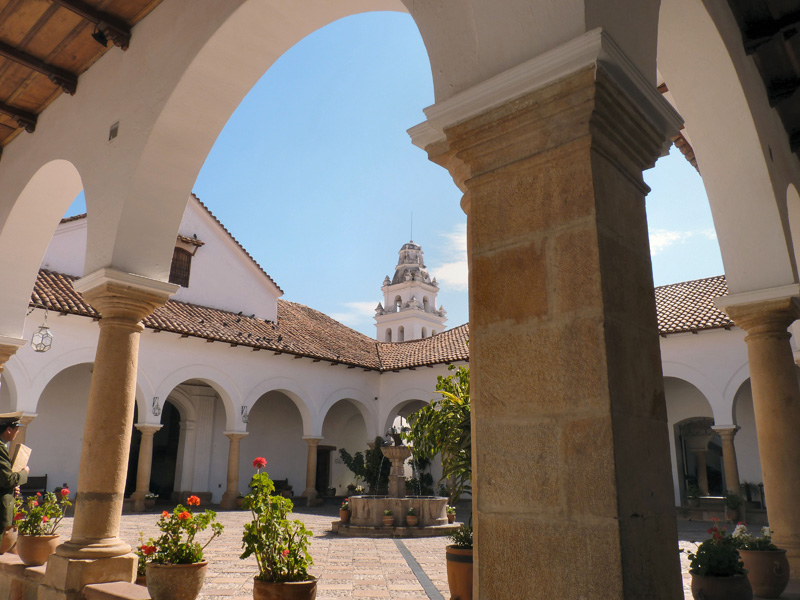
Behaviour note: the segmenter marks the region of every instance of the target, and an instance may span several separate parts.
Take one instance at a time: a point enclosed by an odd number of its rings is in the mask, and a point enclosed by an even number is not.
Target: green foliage
[[[369,494],[385,494],[388,490],[388,483],[391,466],[390,460],[386,460],[380,449],[388,443],[381,437],[375,437],[374,448],[356,452],[354,456],[349,454],[343,447],[339,452],[344,463],[357,479],[366,483]]]
[[[385,509],[383,512],[384,516],[393,516],[393,511],[390,509]]]
[[[463,523],[456,532],[449,536],[448,539],[452,541],[453,545],[459,548],[469,549],[473,547],[473,530],[471,524]]]
[[[57,495],[51,492],[46,492],[43,497],[40,492],[33,496],[24,501],[20,496],[15,499],[16,514],[14,518],[14,524],[20,534],[32,536],[54,535],[63,517],[67,507],[71,505],[69,501],[69,490],[65,486]]]
[[[451,502],[456,502],[462,493],[471,491],[472,468],[471,451],[470,372],[468,367],[450,365],[449,369],[456,372],[445,377],[439,376],[437,381],[436,390],[443,398],[430,401],[429,405],[417,411],[409,418],[410,431],[403,436],[413,447],[415,460],[431,460],[436,454],[441,454],[443,471],[440,482],[451,478],[454,483],[449,495]]]
[[[449,504],[446,508],[446,513],[449,514],[456,514],[456,508],[453,506],[449,506]]]
[[[162,533],[157,539],[149,538],[148,547],[155,547],[154,551],[148,552],[140,548],[150,561],[157,564],[191,564],[203,561],[203,551],[211,541],[222,533],[224,526],[216,522],[216,513],[208,509],[202,513],[193,514],[190,509],[178,504],[172,513],[163,510],[158,526]],[[213,535],[203,545],[195,541],[195,535],[210,527]],[[201,500],[196,496],[190,496],[186,502],[191,506],[199,506]]]
[[[251,491],[243,500],[243,508],[251,510],[252,521],[245,524],[242,542],[244,551],[239,558],[244,559],[252,555],[256,558],[259,571],[256,579],[263,581],[276,583],[313,580],[308,573],[308,567],[314,562],[308,551],[309,539],[313,535],[300,520],[290,520],[286,517],[294,507],[290,500],[279,495],[273,497],[274,484],[266,472],[256,472],[249,485]]]
[[[745,574],[746,571],[738,553],[736,541],[728,535],[724,527],[720,528],[716,524],[707,531],[713,536],[700,544],[695,552],[687,554],[690,561],[690,573],[703,576],[726,577]]]
[[[695,499],[700,498],[701,494],[701,490],[698,485],[692,483],[688,483],[686,490],[686,499]]]
[[[767,526],[761,528],[761,537],[756,537],[749,533],[744,523],[739,523],[736,527],[732,535],[733,540],[738,549],[758,551],[775,551],[779,548],[772,543],[772,530]]]
[[[743,501],[741,496],[732,492],[726,491],[723,496],[724,498],[724,503],[726,507],[733,510],[737,509],[742,505]]]

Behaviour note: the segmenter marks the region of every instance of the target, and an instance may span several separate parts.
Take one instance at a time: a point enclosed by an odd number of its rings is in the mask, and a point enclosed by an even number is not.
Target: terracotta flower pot
[[[34,566],[44,565],[47,561],[50,555],[53,554],[60,541],[60,535],[38,536],[20,535],[17,540],[17,553],[25,565]]]
[[[390,515],[386,515],[382,517],[382,522],[384,526],[393,526],[394,524],[394,516]]]
[[[349,510],[340,509],[339,512],[339,517],[342,524],[345,524],[349,522],[350,516],[351,511]]]
[[[266,582],[255,579],[254,581],[253,596],[254,600],[312,600],[316,599],[317,580],[313,579],[308,581],[279,583]]]
[[[407,515],[406,518],[406,522],[407,526],[412,527],[413,527],[417,526],[418,522],[418,516],[414,515]]]
[[[753,591],[746,575],[740,575],[729,577],[725,577],[703,576],[692,574],[692,580],[691,587],[692,595],[695,600],[752,600],[753,596]]]
[[[136,579],[134,583],[141,586],[146,587],[147,585],[146,579],[146,575],[137,575]]]
[[[448,585],[450,590],[451,600],[472,600],[473,574],[473,549],[458,548],[449,544],[446,548],[446,561]]]
[[[151,563],[147,564],[146,578],[147,588],[152,600],[195,600],[199,594],[202,588],[208,564],[207,560],[199,563],[185,564],[157,564]]]
[[[453,513],[448,513],[447,516],[448,523],[451,524],[455,522],[456,515]]]
[[[150,510],[154,508],[155,507],[156,499],[154,498],[145,498],[144,501],[144,506],[146,510]]]
[[[739,553],[743,563],[748,572],[747,576],[756,595],[763,598],[773,599],[778,598],[787,587],[790,577],[790,567],[786,555],[786,550],[767,551],[745,550],[740,549]]]

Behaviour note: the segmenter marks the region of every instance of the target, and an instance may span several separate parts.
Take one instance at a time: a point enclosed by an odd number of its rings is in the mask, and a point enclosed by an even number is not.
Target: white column
[[[317,447],[322,438],[304,437],[304,439],[308,445],[306,483],[306,488],[302,494],[307,500],[307,502],[310,506],[319,495],[315,487],[316,483],[317,457]]]

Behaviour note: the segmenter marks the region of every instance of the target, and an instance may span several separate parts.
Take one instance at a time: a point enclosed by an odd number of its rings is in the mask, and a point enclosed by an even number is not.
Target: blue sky
[[[424,249],[427,268],[440,284],[439,303],[447,309],[449,328],[468,322],[465,241],[466,218],[459,205],[461,195],[446,171],[428,160],[425,153],[412,145],[405,130],[425,119],[422,110],[434,102],[430,69],[424,45],[410,16],[397,13],[372,13],[342,19],[305,38],[277,61],[248,94],[221,133],[199,175],[193,190],[284,290],[284,298],[313,307],[370,336],[375,336],[374,307],[383,299],[380,289],[384,276],[392,274],[400,247],[412,237]],[[647,201],[655,280],[657,285],[723,273],[707,200],[698,174],[675,149],[645,176],[653,191]],[[78,200],[67,215],[85,210]]]

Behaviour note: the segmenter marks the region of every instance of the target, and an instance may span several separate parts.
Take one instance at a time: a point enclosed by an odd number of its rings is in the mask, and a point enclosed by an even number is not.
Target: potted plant
[[[384,526],[394,526],[394,515],[392,509],[385,509],[383,512],[382,522]]]
[[[453,506],[448,505],[446,508],[446,512],[449,525],[455,522],[456,514],[456,508]]]
[[[451,597],[461,600],[472,600],[473,564],[473,532],[471,524],[465,523],[448,538],[453,544],[446,546],[446,556],[447,576]]]
[[[719,519],[713,519],[714,524],[708,531],[712,537],[700,544],[694,553],[689,553],[690,567],[689,571],[692,576],[691,588],[693,597],[697,600],[752,600],[753,594],[751,586],[746,576],[746,571],[738,553],[736,541],[727,533],[725,528],[717,525]]]
[[[418,523],[418,517],[414,508],[412,507],[408,509],[406,516],[406,522],[407,526],[412,527],[416,526]]]
[[[701,495],[701,491],[698,485],[694,483],[689,483],[686,488],[686,494],[687,504],[691,507],[699,507],[699,500]]]
[[[135,551],[137,558],[137,576],[135,582],[137,585],[146,586],[146,568],[151,556],[155,553],[156,549],[155,545],[150,545],[145,542],[143,536],[143,532],[140,531],[139,544]]]
[[[779,598],[787,586],[790,578],[790,566],[786,555],[786,551],[775,546],[772,541],[772,531],[768,526],[761,528],[761,536],[756,537],[749,533],[745,524],[740,522],[735,529],[732,536],[737,546],[749,580],[755,594],[760,597],[767,598]]]
[[[69,498],[70,490],[66,487],[62,487],[58,495],[52,492],[46,492],[43,496],[40,492],[24,501],[20,496],[15,499],[16,511],[14,522],[18,533],[17,542],[17,552],[21,560],[27,565],[44,565],[59,543],[60,537],[56,532],[67,508],[71,505]]]
[[[726,518],[732,522],[738,522],[740,515],[740,513],[743,502],[742,496],[730,491],[726,491],[723,496],[726,511]]]
[[[163,510],[158,526],[162,533],[157,539],[150,539],[147,545],[155,548],[145,554],[147,587],[152,600],[192,600],[197,597],[202,587],[208,562],[203,559],[203,551],[211,541],[222,533],[223,525],[216,522],[216,512],[209,510],[194,515],[190,509],[179,504],[172,513]],[[194,539],[196,535],[209,527],[212,531],[210,538],[202,545]],[[200,498],[194,495],[188,497],[186,502],[190,506],[200,506]]]
[[[339,511],[339,515],[341,523],[344,524],[348,523],[350,518],[350,505],[349,498],[345,498],[345,499],[340,506]]]
[[[150,510],[154,508],[157,498],[158,500],[159,495],[151,491],[149,491],[144,498],[144,503],[145,509]]]
[[[301,521],[286,519],[293,508],[292,501],[280,495],[272,495],[274,484],[266,472],[261,472],[268,462],[262,457],[258,457],[252,462],[256,472],[249,485],[250,492],[245,498],[243,506],[251,511],[252,520],[245,524],[242,542],[244,551],[239,558],[256,557],[258,572],[254,579],[253,596],[255,600],[313,600],[316,596],[317,579],[308,573],[308,568],[313,562],[308,550],[309,540],[312,534]]]

